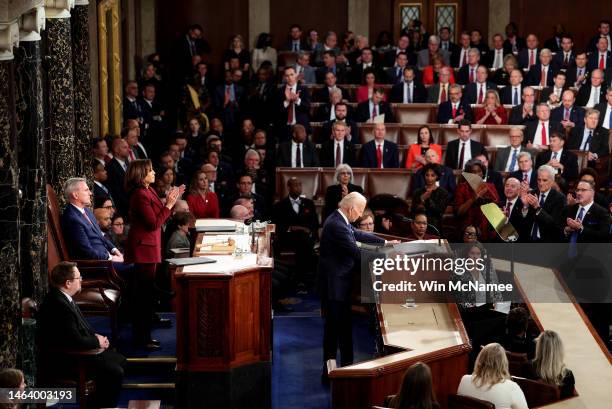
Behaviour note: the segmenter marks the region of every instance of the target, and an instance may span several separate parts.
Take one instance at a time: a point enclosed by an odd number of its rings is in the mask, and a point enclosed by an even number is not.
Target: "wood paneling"
[[[394,0],[370,0],[370,7],[369,14],[370,12],[369,34],[370,44],[374,45],[380,32],[386,30],[392,33],[394,42],[397,40],[394,32],[393,31],[394,8],[393,10]]]
[[[562,23],[569,32],[573,34],[575,47],[584,48],[591,37],[595,35],[599,19],[612,17],[612,2],[606,1],[579,2],[568,0],[541,0],[537,2],[521,0],[513,0],[511,4],[511,20],[517,23],[520,35],[524,38],[529,32],[537,35],[542,46],[544,41],[552,36],[552,27],[557,23]]]
[[[306,36],[306,30],[312,28],[316,29],[319,33],[321,41],[325,32],[331,30],[335,31],[338,35],[338,41],[340,41],[340,36],[348,27],[348,0],[320,0],[298,1],[270,0],[270,29],[274,36],[274,44],[278,48],[286,41],[290,26],[295,23],[300,24]]]
[[[463,15],[464,21],[462,26],[464,30],[480,29],[483,37],[483,41],[487,43],[488,33],[488,24],[489,2],[488,0],[471,0],[464,3],[465,7]]]

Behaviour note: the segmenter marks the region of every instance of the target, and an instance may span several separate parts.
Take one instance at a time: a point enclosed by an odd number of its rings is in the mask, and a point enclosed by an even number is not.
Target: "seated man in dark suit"
[[[343,64],[338,66],[336,63],[336,53],[332,50],[328,50],[323,53],[323,66],[318,69],[316,75],[317,79],[317,83],[323,84],[327,73],[331,72],[335,75],[336,79],[339,84],[347,84],[347,77],[346,70]]]
[[[598,68],[604,70],[608,68],[612,63],[612,55],[609,50],[608,38],[602,37],[597,40],[596,49],[589,57],[587,66],[591,71]]]
[[[466,85],[463,94],[463,101],[469,104],[480,104],[484,103],[486,92],[488,89],[492,89],[496,90],[497,88],[496,84],[487,80],[488,76],[488,69],[483,65],[479,65],[476,70],[476,76],[475,81]]]
[[[453,169],[463,169],[466,162],[480,154],[486,154],[485,147],[478,141],[471,140],[471,122],[464,120],[458,123],[458,139],[448,142],[445,159],[445,165]]]
[[[318,158],[314,147],[311,142],[308,142],[305,128],[299,124],[293,125],[292,134],[292,140],[290,141],[284,142],[279,145],[277,156],[277,166],[282,167],[291,167],[296,168],[311,167],[315,167],[319,166]]]
[[[554,108],[559,106],[561,102],[563,92],[568,88],[566,85],[566,75],[564,71],[557,71],[554,75],[553,81],[553,85],[542,88],[540,92],[539,101],[548,103],[551,108]]]
[[[340,102],[335,105],[335,120],[326,121],[323,125],[322,131],[319,135],[319,139],[315,141],[318,143],[323,143],[332,139],[332,127],[335,122],[344,122],[346,126],[346,140],[354,144],[359,142],[359,132],[357,123],[347,118],[348,114],[348,105],[344,102]]]
[[[126,141],[120,138],[117,138],[113,140],[112,146],[113,158],[106,166],[108,177],[106,185],[120,214],[124,217],[129,217],[128,210],[128,197],[124,187],[124,181],[128,165],[129,146]]]
[[[367,168],[399,168],[399,154],[397,144],[394,143],[385,139],[386,131],[386,126],[382,123],[376,123],[374,129],[374,140],[371,141],[363,145],[361,149],[361,166]]]
[[[524,87],[522,91],[522,103],[513,107],[511,110],[508,123],[511,125],[525,125],[538,119],[535,114],[535,90],[531,87]]]
[[[373,72],[375,76],[377,83],[381,76],[381,72],[379,68],[374,60],[372,49],[368,47],[364,47],[361,51],[361,61],[357,65],[352,67],[351,76],[351,84],[362,84],[364,81],[365,74],[369,72]]]
[[[567,143],[567,149],[574,150],[589,151],[588,156],[589,166],[593,166],[599,157],[609,154],[609,131],[598,125],[600,114],[597,110],[589,108],[586,112],[583,124],[575,127],[570,133],[569,139]]]
[[[531,66],[527,75],[527,85],[536,86],[549,87],[554,85],[553,79],[558,69],[551,64],[552,60],[552,53],[547,49],[542,49],[539,55],[539,60],[535,65]]]
[[[518,154],[518,170],[511,172],[509,176],[518,179],[524,186],[524,190],[527,191],[530,189],[537,189],[537,180],[538,174],[533,168],[533,158],[530,152],[525,150]]]
[[[321,102],[325,103],[329,102],[330,98],[330,92],[334,89],[340,89],[342,93],[342,100],[348,100],[349,96],[346,90],[337,86],[337,78],[333,71],[327,71],[324,76],[324,87],[315,92],[314,99],[317,102]]]
[[[318,107],[315,113],[315,118],[317,122],[324,122],[332,120],[335,120],[335,106],[342,101],[342,91],[338,88],[334,88],[336,89],[331,90],[329,96],[329,101],[323,104]]]
[[[333,139],[323,143],[320,152],[320,162],[322,167],[332,167],[336,168],[343,163],[352,167],[355,166],[355,162],[354,145],[346,140],[346,136],[348,128],[344,122],[336,121],[332,127],[332,131]]]
[[[577,179],[578,175],[578,167],[577,156],[572,152],[567,149],[564,149],[565,141],[565,134],[562,132],[553,132],[550,136],[550,140],[549,149],[541,152],[537,157],[536,162],[536,167],[538,168],[543,165],[548,165],[555,169],[566,182],[571,182]]]
[[[117,407],[119,396],[121,391],[126,361],[125,357],[109,349],[109,341],[105,336],[95,333],[72,298],[81,290],[81,283],[82,277],[75,263],[69,262],[61,262],[53,268],[50,277],[51,287],[40,307],[37,317],[37,327],[36,340],[38,351],[39,364],[45,373],[62,377],[71,376],[76,377],[76,361],[71,357],[61,352],[67,350],[84,351],[98,349],[103,349],[101,353],[81,358],[87,359],[86,368],[88,379],[95,380],[95,391],[93,396],[96,408]]]
[[[408,66],[408,55],[404,52],[400,52],[396,54],[394,66],[390,67],[385,70],[385,82],[388,84],[398,84],[402,81],[404,69]]]
[[[464,120],[473,121],[473,113],[470,105],[466,102],[462,101],[462,91],[461,86],[457,84],[450,85],[449,94],[449,100],[448,100],[439,104],[437,118],[436,122],[442,124],[456,124]]]
[[[479,65],[480,61],[480,51],[476,48],[469,48],[467,53],[468,57],[468,63],[463,65],[462,66],[457,73],[456,82],[461,85],[466,85],[476,81],[476,71]],[[462,34],[463,37],[468,34]],[[469,40],[468,45],[469,47]]]
[[[545,103],[541,103],[537,105],[536,112],[537,120],[528,124],[525,130],[525,142],[527,147],[530,148],[544,149],[549,143],[551,134],[555,132],[560,133],[565,133],[561,123],[550,120],[550,107]]]
[[[393,86],[390,92],[390,102],[395,103],[425,103],[427,96],[427,92],[424,86],[416,80],[415,68],[408,66],[403,70],[403,76],[401,81]]]
[[[515,106],[521,103],[520,99],[523,92],[522,91],[523,75],[522,71],[518,69],[515,69],[510,72],[509,80],[509,84],[501,90],[500,97],[502,104],[507,105],[511,105]]]
[[[584,52],[577,52],[571,65],[566,70],[567,77],[566,81],[569,87],[573,87],[580,88],[586,81],[589,75],[590,71],[587,66],[587,54]]]
[[[536,64],[539,58],[540,49],[538,48],[539,44],[539,41],[536,35],[530,33],[525,39],[526,45],[523,49],[519,51],[518,57],[519,69],[529,69]]]
[[[452,198],[456,189],[456,178],[451,168],[442,164],[441,163],[441,159],[434,149],[428,149],[425,154],[425,159],[427,164],[436,164],[438,167],[438,171],[440,175],[438,182],[440,187],[444,188],[449,194],[449,199],[453,199]],[[422,168],[418,170],[414,176],[414,182],[415,184],[414,191],[425,186],[425,180]]]
[[[384,94],[384,90],[381,88],[375,88],[370,99],[359,104],[356,111],[357,120],[360,122],[367,122],[372,123],[377,116],[384,115],[384,123],[393,123],[395,120],[393,113],[389,104],[383,100]]]
[[[248,208],[251,212],[254,220],[264,220],[267,215],[267,211],[268,207],[264,195],[253,192],[253,178],[249,173],[244,173],[237,179],[236,186],[237,190],[236,194],[229,202],[233,205],[242,205]]]
[[[494,168],[497,172],[505,172],[503,171],[512,172],[518,170],[518,157],[519,153],[526,150],[523,144],[523,130],[518,127],[512,127],[509,131],[509,145],[502,148],[498,148]]]
[[[590,73],[590,82],[581,86],[576,97],[576,104],[582,107],[591,108],[604,101],[605,97],[606,87],[604,81],[604,70],[596,69]]]
[[[314,245],[318,237],[319,222],[314,202],[302,195],[302,183],[297,177],[292,177],[287,182],[288,196],[282,199],[274,205],[272,216],[279,239],[278,243],[285,249],[290,249],[295,252],[296,268],[297,272],[295,278],[297,283],[305,283],[308,278],[308,274],[314,272],[316,266],[312,263],[316,258],[314,252]]]
[[[383,66],[391,67],[396,61],[398,53],[405,53],[407,57],[407,65],[416,65],[416,56],[413,51],[412,47],[410,47],[410,38],[406,32],[401,32],[398,40],[397,41],[397,45],[388,50],[385,54],[383,60]]]
[[[584,119],[584,108],[575,105],[575,93],[571,90],[566,90],[562,92],[561,105],[551,111],[550,119],[553,121],[560,122],[564,128],[573,128],[583,123]]]

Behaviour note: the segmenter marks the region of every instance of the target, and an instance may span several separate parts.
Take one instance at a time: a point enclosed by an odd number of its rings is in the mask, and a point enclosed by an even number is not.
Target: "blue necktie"
[[[612,112],[611,110],[609,117],[609,129],[612,129]]]
[[[539,227],[537,221],[534,221],[534,223],[532,233],[532,237],[531,237],[534,241],[538,239],[539,231]],[[545,196],[544,194],[540,194],[540,199],[539,204],[541,209],[542,208],[545,200]]]
[[[513,171],[516,164],[517,158],[517,149],[513,149],[512,157],[510,165],[508,171],[512,172]]]
[[[578,237],[580,233],[579,231],[574,231],[570,236],[570,244],[568,252],[569,257],[573,258],[577,256],[577,246],[576,244],[578,240]],[[582,221],[584,214],[584,207],[580,207],[580,209],[576,219]]]
[[[514,88],[513,103],[513,105],[517,105],[519,104],[518,101],[518,93],[517,88]]]

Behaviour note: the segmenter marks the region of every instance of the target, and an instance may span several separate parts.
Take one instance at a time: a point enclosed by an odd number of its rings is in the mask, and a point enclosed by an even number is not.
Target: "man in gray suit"
[[[430,56],[437,53],[441,56],[443,61],[446,66],[450,66],[450,55],[449,51],[440,49],[440,38],[435,35],[431,35],[428,40],[428,45],[427,49],[423,49],[417,53],[417,60],[418,68],[422,69],[430,64]]]
[[[439,78],[439,82],[433,85],[427,89],[428,94],[427,99],[427,103],[434,103],[439,104],[449,100],[450,83],[451,67],[444,67],[440,69]]]
[[[314,84],[316,83],[315,69],[309,65],[310,59],[310,54],[307,52],[301,51],[298,56],[297,61],[295,65],[296,73],[298,76],[298,82],[299,82],[305,85]]]
[[[525,148],[522,144],[524,136],[523,131],[520,127],[512,127],[509,132],[510,145],[506,147],[498,149],[497,152],[494,166],[494,170],[501,172],[514,172],[519,170],[518,161],[519,163],[519,154],[522,152],[529,152],[533,157],[534,152]]]

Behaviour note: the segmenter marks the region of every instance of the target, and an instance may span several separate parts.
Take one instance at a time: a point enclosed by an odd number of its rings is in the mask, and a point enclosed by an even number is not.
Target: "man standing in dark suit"
[[[297,177],[291,177],[287,182],[288,196],[282,199],[274,205],[272,216],[279,239],[278,243],[284,248],[293,250],[295,254],[297,274],[295,278],[298,284],[306,282],[308,273],[315,271],[315,266],[312,261],[316,258],[314,254],[314,245],[318,235],[319,222],[314,202],[302,195],[302,183]]]
[[[320,152],[321,166],[326,167],[331,167],[336,168],[343,163],[353,167],[355,166],[355,162],[354,145],[345,139],[348,128],[344,122],[336,121],[332,127],[332,131],[333,139],[323,143]]]
[[[307,167],[315,167],[319,166],[318,158],[314,147],[311,142],[308,142],[305,128],[299,124],[293,125],[292,134],[292,140],[290,141],[284,142],[279,145],[277,156],[277,166],[282,167],[302,168]]]
[[[322,380],[326,382],[327,368],[327,361],[331,359],[335,360],[339,347],[340,351],[340,366],[345,366],[353,363],[353,353],[351,307],[351,285],[354,267],[360,266],[361,255],[357,242],[371,243],[381,245],[386,244],[384,240],[372,234],[355,229],[351,224],[362,215],[366,205],[366,198],[356,192],[348,193],[340,202],[338,210],[331,213],[324,223],[320,243],[319,269],[322,297],[325,308],[323,372]]]
[[[504,55],[518,53],[526,47],[526,43],[524,39],[518,36],[518,29],[515,22],[511,22],[506,25],[505,29],[506,37],[503,44],[504,51]]]
[[[538,173],[533,168],[533,161],[532,154],[526,150],[518,153],[518,170],[510,173],[510,177],[518,179],[524,186],[526,191],[527,190],[531,189],[536,190],[538,187],[537,181]]]
[[[138,83],[135,81],[127,81],[125,88],[125,95],[123,101],[123,123],[125,124],[128,119],[137,119],[142,126],[143,123],[143,111],[139,101],[138,100],[139,94],[138,87]]]
[[[581,52],[577,52],[573,61],[571,65],[567,68],[566,72],[567,76],[567,82],[568,86],[573,87],[580,88],[585,82],[585,81],[589,75],[590,71],[587,66],[587,56],[585,52]]]
[[[468,64],[464,64],[457,73],[456,80],[457,84],[466,85],[472,83],[476,81],[476,71],[479,65],[480,61],[480,51],[476,48],[470,48],[468,52]]]
[[[316,74],[317,76],[317,83],[322,84],[324,83],[326,74],[331,71],[335,76],[339,84],[347,84],[347,79],[346,70],[344,65],[336,65],[336,56],[334,50],[329,50],[324,52],[323,53],[323,66],[318,69]]]
[[[361,149],[361,166],[365,168],[376,168],[380,169],[385,168],[399,168],[399,153],[397,145],[393,142],[389,141],[385,139],[386,131],[386,126],[382,123],[376,123],[374,127],[374,140],[371,141],[363,145]]]
[[[238,126],[242,110],[243,100],[245,96],[244,88],[239,84],[234,82],[233,74],[237,72],[242,72],[238,69],[232,71],[225,71],[224,76],[224,83],[217,86],[213,96],[213,104],[218,114],[222,119],[225,128],[229,130],[235,130]]]
[[[582,124],[584,120],[584,109],[575,105],[575,93],[571,90],[566,90],[562,92],[561,105],[551,111],[550,117],[551,121],[559,122],[565,128],[573,128]]]
[[[384,94],[384,90],[381,88],[375,88],[370,99],[357,105],[356,116],[360,122],[373,122],[377,116],[384,115],[384,123],[393,123],[395,120],[393,113],[389,104],[383,100]]]
[[[391,88],[390,95],[390,103],[424,103],[427,97],[427,91],[423,85],[416,80],[415,68],[408,66],[403,69],[403,75],[402,80]]]
[[[566,85],[566,75],[564,71],[556,71],[552,80],[553,84],[552,86],[546,86],[541,89],[539,98],[539,102],[545,102],[549,104],[551,108],[557,107],[560,103],[562,98],[562,93],[568,88]]]
[[[609,154],[609,131],[598,125],[600,115],[599,111],[592,109],[587,109],[583,124],[575,127],[571,131],[567,145],[567,149],[574,150],[588,151],[588,158],[590,168],[598,158],[603,156]]]
[[[104,165],[97,161],[93,161],[92,166],[93,170],[94,184],[94,188],[93,192],[94,198],[94,202],[98,201],[102,202],[106,200],[113,200],[108,189],[105,184],[108,178],[108,175]]]
[[[600,126],[607,130],[612,129],[612,87],[609,87],[606,91],[606,100],[595,106],[595,109],[600,112],[598,126]]]
[[[564,33],[561,37],[560,44],[560,50],[557,50],[553,60],[556,66],[562,69],[567,70],[574,64],[575,57],[575,53],[573,50],[573,37],[569,34]]]
[[[550,166],[555,169],[560,176],[568,182],[571,182],[577,179],[578,175],[578,167],[577,156],[572,152],[567,149],[564,149],[565,139],[565,132],[553,132],[550,136],[550,149],[543,151],[537,156],[536,162],[536,166],[538,169],[545,164]]]
[[[281,48],[281,51],[292,51],[296,53],[303,51],[309,51],[310,49],[307,43],[302,36],[302,31],[301,27],[297,24],[291,25],[289,35],[287,40]]]
[[[349,96],[345,89],[337,86],[337,80],[336,75],[331,71],[327,71],[324,76],[324,86],[317,91],[314,91],[314,98],[316,102],[321,102],[325,103],[329,102],[330,98],[330,93],[335,89],[341,90],[343,100],[348,100]]]
[[[128,197],[124,187],[124,181],[128,165],[129,147],[126,141],[120,138],[116,138],[113,142],[112,147],[113,158],[106,166],[108,177],[106,185],[114,201],[114,203],[122,217],[128,217]]]
[[[290,130],[293,125],[299,124],[303,126],[307,133],[310,129],[310,121],[309,117],[310,101],[310,95],[308,89],[304,86],[297,83],[297,76],[294,67],[286,67],[284,72],[285,82],[286,84],[279,89],[278,106],[278,120],[279,138],[281,142],[288,139],[290,135]]]
[[[502,201],[500,206],[502,211],[507,218],[507,223],[510,223],[514,227],[517,232],[521,242],[527,241],[528,235],[528,230],[526,226],[526,219],[522,216],[523,202],[521,201],[519,196],[521,191],[521,182],[517,179],[513,177],[508,177],[505,182],[504,187],[504,195],[505,199]]]
[[[474,159],[479,160],[485,167],[485,172],[482,178],[486,182],[490,183],[494,185],[499,196],[502,201],[505,198],[504,193],[504,182],[503,177],[500,172],[495,170],[488,165],[490,165],[487,154],[480,154],[474,157]]]
[[[598,39],[596,47],[598,49],[592,53],[589,58],[587,66],[591,71],[596,69],[600,69],[604,71],[610,66],[612,56],[609,50],[608,41],[604,36]]]
[[[458,169],[462,170],[466,162],[480,154],[486,154],[486,151],[483,145],[479,142],[471,140],[471,122],[464,120],[458,123],[458,139],[448,142],[447,147],[445,161],[445,165],[453,169]]]
[[[525,142],[528,148],[545,148],[549,143],[552,132],[564,133],[564,130],[560,122],[550,121],[550,107],[545,103],[541,103],[537,105],[536,112],[537,120],[529,123],[525,130]]]
[[[498,88],[494,83],[487,80],[488,76],[488,69],[483,65],[479,65],[476,71],[476,77],[475,81],[470,83],[465,86],[463,94],[463,101],[469,104],[483,104],[485,99],[486,91],[490,89],[496,90]]]
[[[576,195],[576,203],[565,208],[561,219],[565,225],[563,231],[565,239],[571,243],[604,243],[609,241],[610,221],[610,214],[608,210],[594,202],[595,187],[594,183],[583,181],[579,181],[575,191]]]
[[[388,84],[393,84],[393,85],[401,83],[403,78],[403,71],[407,66],[408,58],[406,52],[399,52],[396,56],[395,62],[393,66],[386,69],[385,72],[385,82]]]
[[[451,41],[451,35],[450,28],[445,26],[440,28],[439,32],[440,44],[440,49],[446,51],[450,54],[451,58],[451,62],[452,67],[458,67],[458,64],[452,64],[452,63],[456,61],[452,58],[460,52],[460,46],[455,43]],[[458,55],[456,58],[458,59]]]
[[[576,104],[583,107],[590,108],[595,106],[604,101],[606,91],[606,87],[604,83],[604,70],[596,69],[590,73],[590,83],[581,86],[576,97]]]
[[[109,341],[106,337],[94,332],[77,305],[73,302],[73,297],[80,292],[82,277],[75,263],[69,262],[61,262],[53,268],[50,277],[51,288],[42,303],[37,316],[37,327],[36,340],[38,352],[39,364],[42,370],[52,376],[74,376],[77,362],[71,357],[61,352],[68,350],[85,351],[98,349],[103,351],[80,359],[87,359],[86,368],[88,379],[94,379],[96,388],[94,393],[95,407],[116,407],[121,389],[126,361],[125,357],[108,349]]]
[[[408,35],[404,32],[402,32],[398,40],[397,45],[385,53],[384,60],[384,66],[390,67],[394,64],[399,53],[405,53],[407,57],[407,65],[416,65],[416,57],[413,51],[413,47],[410,47],[410,39]]]
[[[451,67],[456,68],[463,68],[469,64],[469,60],[470,44],[470,38],[469,34],[465,31],[460,34],[459,44],[455,45],[451,51],[450,63]]]
[[[520,197],[523,202],[522,214],[525,219],[525,226],[527,226],[528,234],[527,241],[532,242],[537,242],[554,243],[560,241],[562,227],[560,222],[562,213],[566,202],[565,197],[563,194],[552,188],[554,181],[555,169],[548,165],[544,165],[538,169],[537,184],[539,189],[534,193],[527,193]]]
[[[464,120],[473,121],[473,113],[469,104],[462,100],[462,91],[461,86],[457,84],[450,85],[449,94],[449,100],[441,103],[438,108],[437,120],[435,121],[441,124],[456,124]]]

